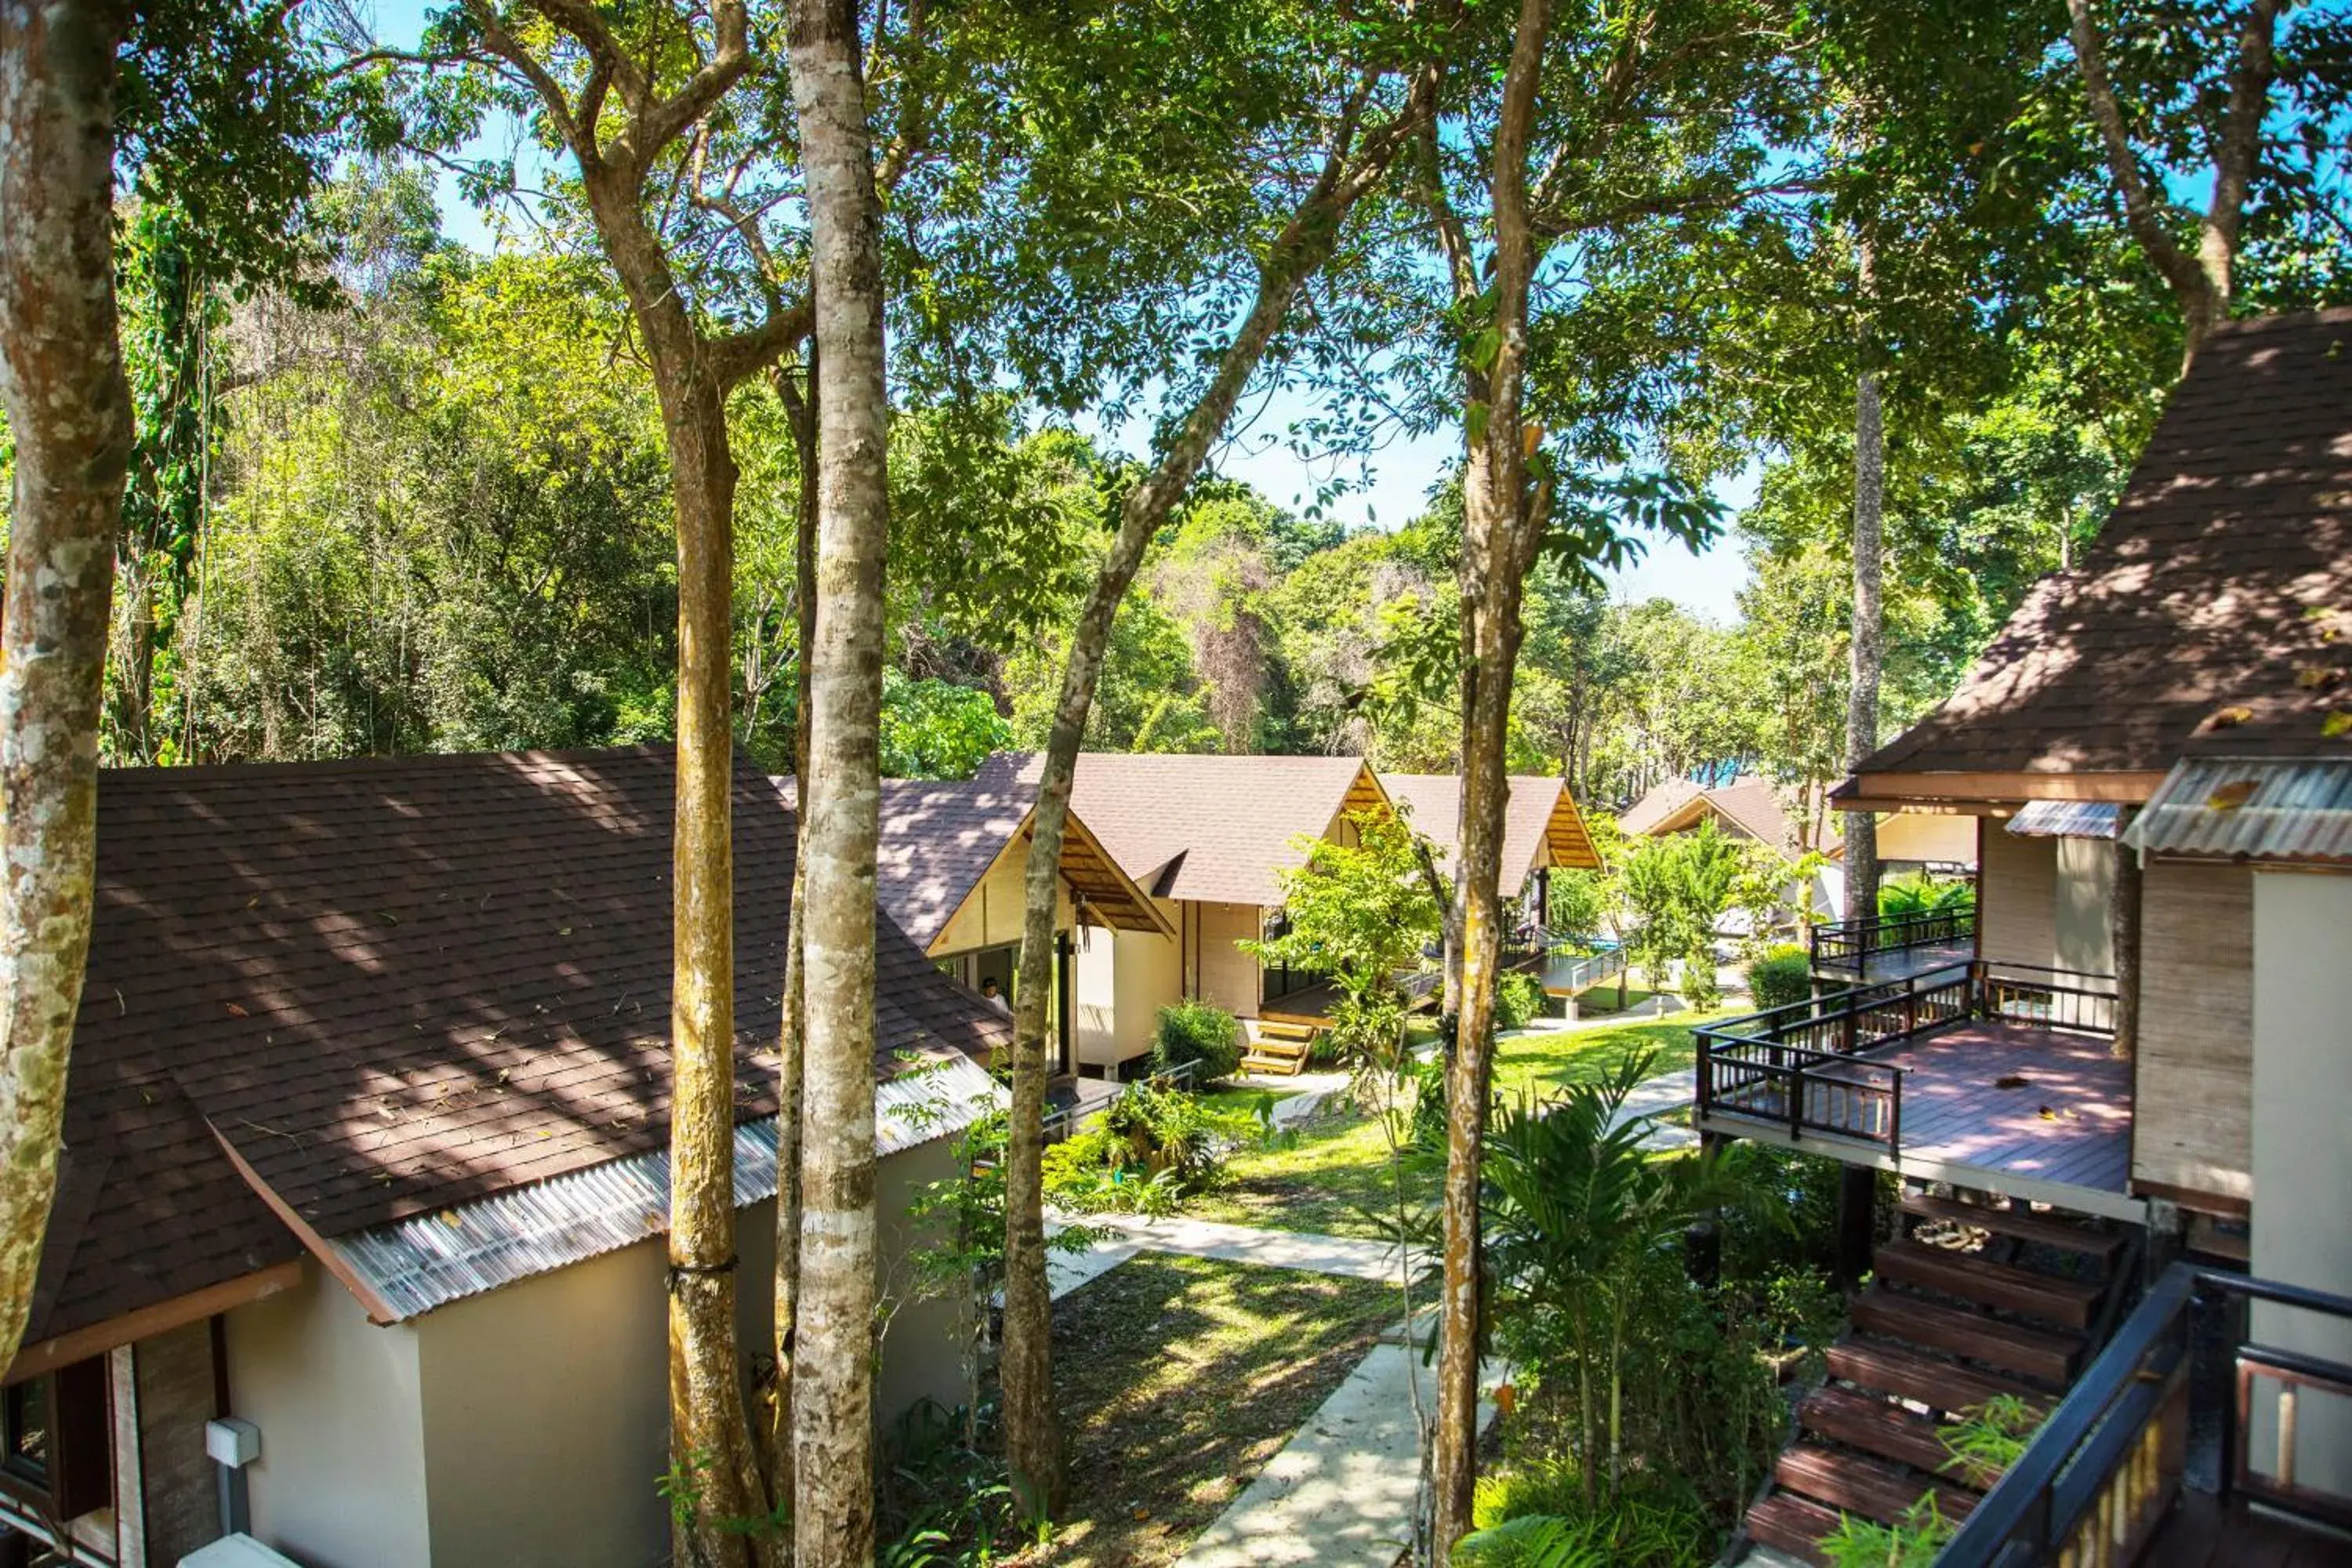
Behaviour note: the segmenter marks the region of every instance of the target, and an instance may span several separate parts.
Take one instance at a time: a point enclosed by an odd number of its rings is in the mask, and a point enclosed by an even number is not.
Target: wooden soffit
[[[1943,809],[1974,815],[1995,815],[2033,800],[2141,804],[2150,797],[2167,775],[2164,772],[2063,773],[2020,772],[1864,773],[1849,779],[1832,793],[1832,805],[1841,810]]]

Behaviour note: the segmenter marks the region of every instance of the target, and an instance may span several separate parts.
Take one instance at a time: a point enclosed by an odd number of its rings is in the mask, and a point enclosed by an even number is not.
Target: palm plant
[[[1651,1074],[1655,1054],[1636,1052],[1601,1079],[1574,1085],[1547,1103],[1525,1100],[1500,1107],[1488,1136],[1485,1167],[1488,1195],[1485,1232],[1500,1307],[1563,1317],[1578,1379],[1580,1475],[1588,1503],[1599,1494],[1602,1445],[1596,1425],[1595,1376],[1607,1379],[1607,1477],[1614,1495],[1623,1472],[1624,1377],[1629,1324],[1650,1259],[1708,1212],[1746,1203],[1750,1190],[1711,1152],[1658,1154],[1643,1147],[1648,1123],[1621,1114],[1634,1089]]]

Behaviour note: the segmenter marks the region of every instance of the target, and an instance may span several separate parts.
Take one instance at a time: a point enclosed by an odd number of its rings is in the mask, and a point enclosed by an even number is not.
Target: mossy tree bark
[[[825,1568],[864,1568],[874,1560],[874,1337],[878,1271],[875,1180],[875,936],[885,552],[887,530],[887,416],[878,206],[854,0],[792,0],[787,43],[811,224],[816,338],[824,373],[817,423],[818,500],[814,640],[810,651],[803,975],[805,1023],[799,1297],[793,1393],[795,1561]]]
[[[15,1357],[26,1329],[56,1181],[72,1032],[79,1009],[90,931],[95,854],[98,733],[114,559],[133,428],[118,336],[112,246],[116,54],[131,19],[129,6],[85,0],[0,0],[0,400],[16,445],[5,603],[0,611],[0,1370]]]

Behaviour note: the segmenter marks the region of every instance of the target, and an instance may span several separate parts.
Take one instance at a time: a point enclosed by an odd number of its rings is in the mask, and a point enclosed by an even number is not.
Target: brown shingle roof
[[[667,1140],[673,756],[666,747],[587,753],[486,754],[306,764],[110,771],[100,776],[97,916],[68,1094],[66,1187],[43,1264],[44,1313],[27,1341],[51,1337],[289,1259],[294,1240],[223,1157],[215,1131],[314,1230],[330,1237],[658,1147]],[[772,1110],[779,993],[793,868],[792,815],[767,781],[739,759],[734,784],[738,1112],[746,1119]],[[1003,1042],[1002,1016],[950,980],[885,921],[877,942],[881,1047],[984,1054]]]
[[[2114,514],[2077,569],[2036,585],[1950,700],[1863,763],[1858,773],[2158,773],[2215,728],[2215,715],[2242,707],[2244,721],[2219,727],[2235,754],[2352,754],[2352,741],[2324,739],[2321,726],[2352,685],[2352,309],[2230,324],[2215,331],[2173,396]]]
[[[1722,785],[1706,789],[1687,779],[1670,780],[1654,788],[1622,816],[1620,826],[1629,834],[1652,835],[1675,832],[1695,825],[1706,815],[1712,814],[1735,834],[1762,843],[1794,859],[1801,851],[1801,835],[1771,782],[1757,774],[1743,774]],[[1833,852],[1836,825],[1833,819],[1825,832]]]
[[[1637,836],[1650,834],[1703,795],[1702,787],[1693,780],[1682,776],[1664,780],[1648,791],[1620,815],[1619,826],[1625,834]]]
[[[884,780],[881,791],[877,894],[888,918],[920,949],[929,952],[952,918],[1014,837],[1027,833],[1034,785],[1001,776],[966,781]],[[1065,879],[1085,902],[1088,912],[1123,930],[1166,931],[1144,891],[1096,852],[1094,838],[1080,812],[1070,813],[1061,867]],[[788,803],[794,798],[795,782],[787,774],[772,781]]]
[[[1163,898],[1274,905],[1282,902],[1276,872],[1304,863],[1295,840],[1324,834],[1368,773],[1361,759],[1354,757],[1097,753],[1082,754],[1074,783],[1072,806],[1129,877]],[[992,787],[1033,789],[1043,765],[1038,753],[1000,753],[982,768],[978,780]]]
[[[1524,885],[1549,840],[1555,863],[1569,864],[1580,849],[1583,859],[1598,864],[1564,779],[1547,775],[1510,775],[1502,855],[1503,893],[1509,898]],[[1450,860],[1458,841],[1461,790],[1459,774],[1381,774],[1381,781],[1394,800],[1407,808],[1413,829],[1433,840],[1441,863]]]

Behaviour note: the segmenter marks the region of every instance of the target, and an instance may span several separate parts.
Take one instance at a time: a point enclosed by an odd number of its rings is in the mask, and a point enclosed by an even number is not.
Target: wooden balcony
[[[2352,1398],[2352,1367],[2263,1343],[2257,1334],[2276,1331],[2284,1319],[2352,1325],[2352,1300],[2293,1286],[2176,1264],[2158,1280],[1936,1559],[1937,1568],[2306,1568],[2352,1562],[2352,1499],[2298,1479],[2297,1403]],[[2208,1471],[2216,1489],[2200,1490],[2189,1479]],[[2257,1389],[2276,1391],[2272,1409],[2259,1405]]]
[[[1943,969],[1975,957],[1976,917],[1972,910],[1948,910],[1822,923],[1812,927],[1807,936],[1811,973],[1820,978],[1860,984],[1899,979]]]
[[[2137,1223],[2144,1218],[2142,1202],[2128,1195],[2132,1066],[2112,1056],[2113,985],[2104,978],[1973,961],[1930,973],[1846,990],[1699,1029],[1695,1126],[1704,1131],[1786,1144],[1925,1180],[1984,1190]]]

